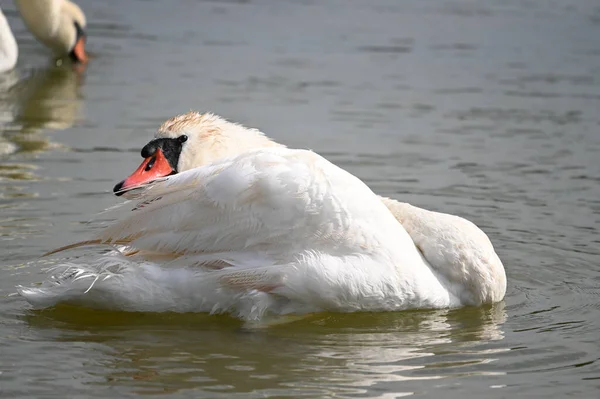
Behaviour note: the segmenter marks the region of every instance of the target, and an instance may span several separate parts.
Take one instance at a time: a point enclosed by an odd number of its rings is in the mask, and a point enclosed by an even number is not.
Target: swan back
[[[18,55],[18,47],[14,36],[6,18],[1,9],[0,10],[0,73],[13,69],[17,61]]]

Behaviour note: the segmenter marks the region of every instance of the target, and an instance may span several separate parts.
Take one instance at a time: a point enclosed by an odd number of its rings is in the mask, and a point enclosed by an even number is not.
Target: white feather
[[[131,200],[109,210],[104,216],[121,215],[91,239],[115,245],[129,243],[111,254],[91,259],[87,264],[64,264],[55,278],[35,288],[19,288],[19,293],[35,306],[44,307],[60,303],[72,303],[91,307],[137,311],[163,311],[229,313],[246,320],[260,320],[269,315],[301,314],[318,311],[383,311],[416,308],[439,308],[495,302],[503,298],[506,287],[504,269],[486,235],[464,219],[423,210],[377,196],[359,179],[312,152],[275,146],[246,152],[236,157],[223,158],[160,180],[129,194]]]
[[[18,56],[18,47],[14,36],[6,18],[0,7],[0,73],[3,73],[13,69],[16,64]]]
[[[170,177],[146,189],[135,201],[123,204],[131,209],[127,215],[98,233],[96,239],[113,242],[133,237],[131,248],[182,255],[174,261],[178,266],[161,266],[115,253],[86,264],[66,265],[56,280],[35,288],[20,288],[20,293],[36,306],[47,306],[61,302],[77,303],[87,306],[143,311],[171,311],[230,312],[245,319],[261,318],[265,313],[276,314],[301,313],[317,311],[397,310],[411,308],[456,306],[461,304],[455,295],[445,287],[443,277],[436,275],[418,252],[409,236],[375,194],[357,178],[309,151],[275,148],[254,151]],[[212,262],[220,262],[218,268],[204,267]]]

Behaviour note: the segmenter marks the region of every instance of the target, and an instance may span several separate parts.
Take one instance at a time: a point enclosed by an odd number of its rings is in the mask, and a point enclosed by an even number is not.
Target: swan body
[[[87,55],[85,51],[85,38],[86,18],[80,7],[69,0],[14,0],[27,27],[40,42],[50,48],[55,57],[62,57],[69,56],[76,62],[84,64],[87,62]]]
[[[11,29],[1,9],[0,10],[0,73],[6,72],[13,69],[16,64],[18,55],[18,47]]]
[[[201,310],[226,311],[233,305],[235,313],[247,318],[245,310],[254,308],[256,314],[318,311],[395,310],[416,307],[440,307],[461,305],[458,297],[444,287],[443,279],[428,266],[415,247],[410,237],[377,196],[360,180],[310,151],[273,148],[252,151],[169,177],[148,187],[128,206],[132,211],[95,237],[105,243],[127,243],[127,247],[170,255],[188,268],[181,282],[196,281],[195,297]],[[159,288],[145,282],[153,293],[143,307],[149,309],[156,308],[155,298],[163,296]],[[127,308],[136,308],[139,299],[129,302],[119,286],[110,296],[120,296]],[[114,287],[113,278],[97,283],[89,292],[90,297],[102,287]],[[244,298],[238,309],[237,298]]]
[[[53,279],[35,288],[20,287],[19,292],[33,305],[43,307],[65,302],[95,307],[142,311],[194,311],[220,313],[228,312],[247,320],[259,319],[267,315],[301,314],[318,311],[383,311],[416,308],[441,308],[497,302],[504,297],[506,286],[504,269],[487,236],[472,223],[455,216],[432,212],[376,195],[359,179],[310,151],[289,149],[270,140],[259,131],[228,122],[212,114],[189,113],[171,119],[163,124],[152,141],[142,149],[144,162],[133,174],[115,187],[115,192],[130,199],[120,206],[108,211],[116,220],[87,241],[63,249],[85,244],[107,244],[116,247],[114,251],[85,263],[60,265]]]

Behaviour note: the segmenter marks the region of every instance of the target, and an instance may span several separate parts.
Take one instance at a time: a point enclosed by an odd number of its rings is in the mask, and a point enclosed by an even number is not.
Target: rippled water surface
[[[26,31],[11,1],[2,4],[20,46],[17,70],[0,78],[0,396],[8,398],[54,397],[123,398],[149,394],[165,397],[216,398],[303,397],[395,398],[407,395],[450,398],[553,397],[599,397],[600,377],[600,4],[595,0],[411,1],[156,1],[78,0],[89,20],[89,48],[94,58],[82,77],[65,68],[49,68],[48,52]],[[109,190],[139,164],[139,151],[163,119],[192,109],[209,110],[259,129],[291,147],[312,148],[366,181],[376,191],[426,208],[467,216],[487,232],[506,266],[509,284],[506,300],[494,307],[441,311],[341,315],[325,314],[268,329],[250,330],[225,316],[112,313],[64,307],[35,312],[13,292],[16,285],[43,281],[42,262],[30,262],[47,250],[77,240],[88,232],[91,216],[118,201]]]

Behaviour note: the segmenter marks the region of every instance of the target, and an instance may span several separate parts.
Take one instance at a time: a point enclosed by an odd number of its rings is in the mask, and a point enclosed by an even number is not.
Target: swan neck
[[[56,56],[62,56],[68,53],[75,44],[77,34],[74,22],[78,22],[81,27],[85,26],[85,19],[79,7],[69,1],[53,0],[44,1],[42,0],[14,0],[25,24],[34,36],[43,44],[50,48]]]

